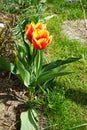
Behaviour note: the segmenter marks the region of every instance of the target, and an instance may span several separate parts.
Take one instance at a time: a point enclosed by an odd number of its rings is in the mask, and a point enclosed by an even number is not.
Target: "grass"
[[[48,27],[51,33],[52,35],[53,33],[53,41],[48,48],[47,53],[48,53],[49,61],[59,59],[63,59],[74,56],[75,57],[83,57],[78,62],[74,63],[71,64],[67,66],[67,70],[68,69],[75,72],[74,73],[70,75],[57,78],[55,81],[56,82],[53,88],[48,94],[50,96],[48,104],[49,107],[49,103],[52,108],[48,109],[47,114],[49,122],[49,125],[54,125],[48,130],[68,130],[73,127],[86,123],[87,123],[87,78],[87,45],[85,45],[85,47],[80,44],[82,43],[75,41],[71,41],[67,39],[69,38],[64,37],[61,32],[61,26],[63,21],[69,19],[81,19],[83,18],[83,14],[81,6],[79,2],[74,3],[66,3],[62,1],[59,1],[55,0],[52,2],[49,0],[48,1],[48,6],[49,4],[52,9],[52,12],[57,14],[57,16],[48,21]],[[87,126],[84,126],[80,127],[74,129],[76,130],[86,130],[87,128]],[[87,11],[86,6],[84,6],[85,7],[86,17],[87,15]],[[84,1],[83,5],[87,5],[87,2],[85,1]]]
[[[64,2],[64,0],[59,0],[61,1],[57,0],[59,1],[55,0],[51,2],[51,0],[46,0],[48,1],[48,5],[49,3],[51,7],[51,11],[58,14],[59,15],[60,14],[61,15],[62,13],[63,17],[64,17],[71,20],[72,19],[83,18],[83,14],[82,7],[80,2]],[[86,13],[86,17],[87,15],[87,1],[85,0],[83,1],[82,2],[83,6],[86,10],[85,9]]]
[[[71,57],[82,57],[79,61],[71,64],[67,65],[67,70],[70,70],[74,72],[73,74],[61,77],[56,78],[52,84],[51,85],[49,89],[47,89],[47,98],[45,103],[44,104],[44,114],[46,114],[48,118],[49,125],[47,128],[47,130],[69,130],[74,127],[82,124],[87,123],[87,45],[83,46],[80,42],[75,41],[71,41],[62,34],[61,26],[63,22],[63,21],[67,20],[78,19],[82,19],[84,18],[82,8],[80,3],[79,2],[71,3],[73,2],[67,3],[69,2],[64,2],[64,0],[46,0],[48,1],[47,3],[48,7],[47,9],[47,13],[56,14],[56,16],[49,20],[47,23],[48,28],[50,32],[53,36],[53,40],[52,42],[47,49],[46,57],[47,61],[52,61],[58,59],[65,59]],[[85,0],[84,0],[83,5],[85,9],[86,15],[87,17],[87,1]],[[87,126],[84,126],[80,127],[74,129],[76,130],[86,130],[87,128]]]

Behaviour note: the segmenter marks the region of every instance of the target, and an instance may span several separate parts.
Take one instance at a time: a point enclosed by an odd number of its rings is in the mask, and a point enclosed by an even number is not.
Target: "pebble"
[[[0,23],[0,28],[4,28],[5,27],[3,23]]]

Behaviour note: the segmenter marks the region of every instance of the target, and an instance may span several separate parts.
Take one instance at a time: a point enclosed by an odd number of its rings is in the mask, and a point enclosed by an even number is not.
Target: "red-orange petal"
[[[50,39],[42,38],[38,40],[34,38],[33,37],[32,42],[33,44],[36,49],[45,49],[48,45],[50,43],[49,40]]]
[[[33,21],[30,25],[26,25],[26,29],[25,27],[26,32],[26,36],[29,41],[33,44],[36,49],[45,49],[52,40],[52,36],[49,36],[49,32],[46,30],[46,26],[41,23],[41,22],[36,24],[36,26],[34,22]]]
[[[44,25],[40,22],[36,24],[35,29],[42,29],[40,30],[45,29],[46,29],[46,25]]]
[[[33,37],[37,39],[37,40],[41,38],[47,38],[49,36],[49,32],[46,30],[38,30],[40,29],[36,30],[33,32]]]
[[[32,39],[32,34],[35,29],[35,27],[34,23],[29,24],[31,25],[26,25],[25,31],[26,29],[26,36],[27,38],[31,43]]]

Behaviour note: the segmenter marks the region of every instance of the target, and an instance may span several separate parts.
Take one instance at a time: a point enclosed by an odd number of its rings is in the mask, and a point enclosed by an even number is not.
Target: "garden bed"
[[[9,73],[5,72],[0,72],[0,130],[17,130],[17,129],[19,130],[20,122],[20,115],[21,111],[24,111],[25,109],[25,100],[27,100],[26,91],[21,83],[21,86],[18,80],[17,82],[17,78],[16,80],[15,77],[11,76],[9,79]]]

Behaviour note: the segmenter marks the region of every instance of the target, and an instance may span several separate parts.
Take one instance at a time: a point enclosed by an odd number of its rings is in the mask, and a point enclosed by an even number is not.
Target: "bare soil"
[[[27,92],[24,86],[13,76],[12,75],[9,79],[9,73],[5,72],[0,72],[0,130],[19,130],[20,126],[20,114],[21,112],[26,110],[25,102],[27,99],[26,92],[27,94]]]
[[[19,118],[20,113],[25,106],[24,104],[25,96],[24,96],[26,91],[23,85],[13,76],[9,76],[9,73],[4,71],[0,71],[0,130],[19,130],[20,124],[20,116]],[[0,56],[3,56],[10,59],[11,61],[12,57],[13,43],[13,42],[11,38],[12,32],[11,26],[12,27],[13,27],[15,23],[15,16],[13,15],[8,15],[0,12],[0,22],[2,26],[3,24],[3,28],[0,28]]]
[[[26,105],[25,104],[28,99],[28,93],[26,87],[14,76],[13,75],[9,77],[9,73],[7,72],[0,72],[0,130],[19,130],[20,128],[20,116],[21,112],[26,111],[28,109]],[[38,112],[39,117],[39,121],[38,124],[39,130],[41,130],[43,128],[48,126],[48,124],[47,117],[43,115],[43,109],[42,106]]]

